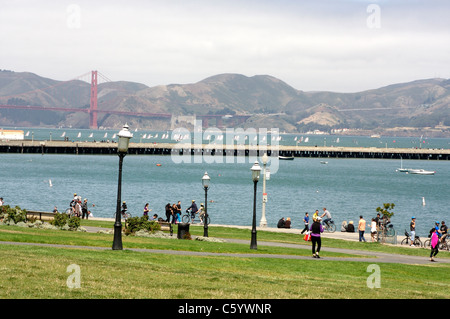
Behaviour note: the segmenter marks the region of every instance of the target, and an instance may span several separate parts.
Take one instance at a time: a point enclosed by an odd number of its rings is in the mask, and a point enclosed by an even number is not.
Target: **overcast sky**
[[[396,83],[436,77],[450,78],[450,1],[416,1],[412,0],[390,1],[336,0],[332,1],[202,0],[191,1],[187,0],[67,1],[39,1],[0,0],[0,68],[18,72],[27,71],[58,80],[69,80],[95,69],[114,81],[121,80],[139,82],[149,86],[194,83],[210,76],[222,73],[237,73],[249,76],[265,74],[279,78],[295,88],[303,91],[322,90],[342,92],[356,92]]]

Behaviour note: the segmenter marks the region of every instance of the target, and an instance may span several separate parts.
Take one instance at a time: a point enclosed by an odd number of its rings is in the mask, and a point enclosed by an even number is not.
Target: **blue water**
[[[449,220],[450,163],[446,161],[431,161],[403,160],[403,167],[435,170],[436,174],[432,176],[414,175],[396,172],[401,163],[397,160],[361,159],[327,159],[329,164],[320,164],[321,159],[297,158],[292,161],[278,161],[278,171],[267,181],[268,201],[266,207],[266,216],[269,226],[274,227],[281,217],[291,217],[294,228],[303,228],[301,220],[306,211],[311,213],[326,206],[339,226],[342,221],[358,221],[360,214],[368,220],[376,215],[376,208],[386,202],[396,203],[392,222],[401,235],[408,226],[412,215],[416,216],[417,232],[420,236],[426,236],[434,221]],[[251,225],[253,208],[253,186],[250,169],[253,163],[244,157],[234,157],[232,163],[206,163],[205,159],[196,163],[178,163],[170,156],[129,155],[124,158],[122,196],[133,215],[142,215],[144,205],[148,202],[153,213],[164,216],[164,206],[168,203],[174,203],[181,200],[183,212],[194,198],[198,204],[205,201],[201,180],[206,170],[211,178],[211,186],[208,192],[208,210],[213,224]],[[118,156],[73,155],[0,154],[0,197],[4,198],[6,204],[32,210],[51,211],[55,205],[61,210],[67,208],[75,192],[87,199],[94,217],[114,217],[117,194]],[[261,218],[262,184],[261,179],[258,184],[257,211],[257,225]],[[426,205],[422,206],[422,197],[425,197]]]

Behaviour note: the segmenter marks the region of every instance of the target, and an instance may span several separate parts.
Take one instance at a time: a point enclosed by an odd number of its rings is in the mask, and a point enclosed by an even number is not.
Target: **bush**
[[[54,218],[50,223],[54,226],[62,229],[63,228],[67,225],[70,231],[71,230],[75,230],[79,228],[81,223],[80,218],[75,216],[69,217],[69,215],[62,213],[58,212],[54,214]]]
[[[150,221],[148,220],[148,216],[144,216],[140,217],[134,217],[128,218],[128,219],[125,225],[125,234],[127,235],[135,233],[141,230],[145,230],[149,232],[153,232],[157,230],[160,230],[161,228],[158,222],[154,221]]]
[[[26,222],[27,220],[26,210],[22,210],[19,206],[12,208],[8,205],[4,205],[6,206],[0,206],[0,218],[5,220],[7,222],[12,222],[16,224],[20,222]]]
[[[74,217],[70,217],[68,221],[68,225],[70,230],[76,230],[80,227],[81,219],[80,217],[72,216]]]
[[[67,214],[63,213],[56,212],[54,215],[54,218],[50,223],[55,226],[61,228],[68,223],[69,216]]]

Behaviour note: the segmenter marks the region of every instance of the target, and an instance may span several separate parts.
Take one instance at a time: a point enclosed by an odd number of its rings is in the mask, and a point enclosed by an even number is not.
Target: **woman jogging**
[[[313,223],[310,228],[311,232],[312,250],[313,258],[320,258],[319,254],[321,247],[321,234],[323,231],[323,227],[321,224],[322,217],[318,217]],[[316,243],[317,245],[317,252],[316,249]]]

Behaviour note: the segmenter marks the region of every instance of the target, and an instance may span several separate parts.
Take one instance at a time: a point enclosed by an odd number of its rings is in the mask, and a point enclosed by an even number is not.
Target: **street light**
[[[207,221],[208,217],[207,210],[207,192],[209,187],[210,179],[210,178],[207,172],[205,172],[202,178],[202,184],[205,191],[205,205],[204,224],[204,237],[208,237],[208,225]]]
[[[259,179],[261,168],[259,165],[258,161],[255,161],[254,165],[251,167],[252,175],[252,179],[254,183],[254,191],[253,212],[252,231],[250,249],[257,249],[256,230],[256,199],[257,183]]]
[[[267,200],[266,187],[266,167],[268,160],[268,158],[267,153],[264,153],[264,154],[261,159],[262,159],[263,167],[263,191],[262,210],[262,216],[260,222],[260,227],[267,227],[267,221],[265,215],[265,208]]]
[[[125,124],[122,129],[118,134],[118,148],[119,164],[118,187],[117,197],[116,216],[114,227],[114,236],[112,250],[122,250],[122,231],[121,214],[120,210],[121,206],[121,190],[122,174],[122,170],[123,158],[127,155],[129,145],[129,141],[132,137],[132,135],[127,124]]]

